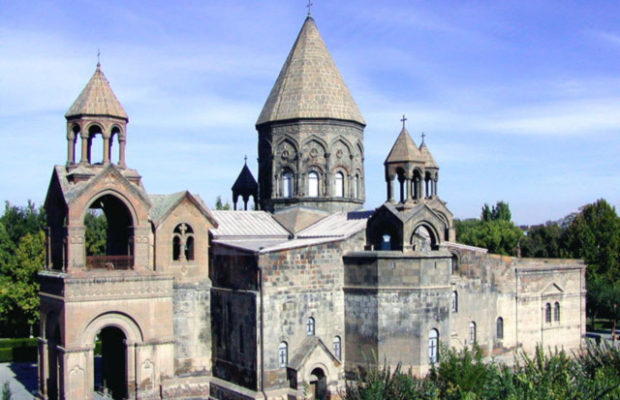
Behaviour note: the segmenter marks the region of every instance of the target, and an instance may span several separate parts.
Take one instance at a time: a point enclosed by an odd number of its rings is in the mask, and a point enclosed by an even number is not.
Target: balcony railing
[[[134,257],[133,255],[105,255],[101,256],[86,256],[86,269],[97,269],[120,270],[126,270],[133,269]]]

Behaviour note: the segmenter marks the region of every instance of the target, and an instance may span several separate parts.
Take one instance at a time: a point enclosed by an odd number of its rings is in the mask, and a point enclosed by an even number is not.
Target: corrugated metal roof
[[[289,235],[288,231],[277,222],[270,213],[263,211],[225,211],[217,210],[211,212],[219,224],[218,228],[211,231],[215,239],[244,239],[242,238],[253,239],[269,238],[278,239],[288,239]]]
[[[297,234],[297,238],[347,238],[360,231],[365,229],[368,218],[372,215],[372,212],[366,211],[360,212],[339,212],[331,215],[321,220],[309,227],[301,231]]]

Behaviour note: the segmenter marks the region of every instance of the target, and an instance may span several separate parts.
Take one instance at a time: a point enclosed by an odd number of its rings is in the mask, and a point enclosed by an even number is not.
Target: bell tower
[[[308,15],[257,120],[256,127],[258,132],[259,198],[261,210],[274,211],[293,206],[301,206],[324,210],[329,212],[348,211],[360,208],[364,202],[363,133],[365,122],[344,82],[319,33],[313,18]]]

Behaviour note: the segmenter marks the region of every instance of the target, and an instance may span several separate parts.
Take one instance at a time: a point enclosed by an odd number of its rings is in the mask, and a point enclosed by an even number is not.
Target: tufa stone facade
[[[487,250],[456,243],[452,215],[438,195],[438,166],[425,143],[415,145],[404,125],[385,161],[386,202],[372,211],[359,210],[364,201],[363,137],[364,121],[318,33],[313,19],[307,18],[257,122],[259,163],[258,183],[245,165],[232,189],[235,202],[241,196],[244,211],[210,211],[200,197],[185,191],[168,195],[147,194],[138,172],[126,166],[124,148],[128,118],[99,67],[67,114],[67,163],[54,167],[45,204],[48,226],[48,255],[46,269],[40,274],[41,326],[39,341],[38,397],[42,399],[93,399],[96,391],[117,399],[335,399],[344,388],[345,380],[378,361],[405,367],[422,376],[437,359],[440,344],[460,348],[478,344],[486,354],[510,362],[516,351],[532,352],[537,344],[570,350],[579,347],[585,334],[585,265],[579,260],[524,259],[487,254]],[[86,247],[92,216],[106,218],[105,250]],[[93,162],[92,143],[99,134],[103,138],[102,163]],[[112,146],[119,146],[119,161],[111,160]],[[246,210],[251,197],[260,210]],[[74,155],[77,142],[81,146],[79,162]]]

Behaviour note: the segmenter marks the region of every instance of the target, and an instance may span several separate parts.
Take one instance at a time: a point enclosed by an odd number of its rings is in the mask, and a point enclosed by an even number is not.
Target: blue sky
[[[600,197],[619,207],[620,201],[620,2],[523,1],[314,1],[313,18],[367,123],[365,134],[366,208],[375,208],[385,200],[383,162],[400,129],[400,115],[406,114],[408,130],[419,145],[421,131],[440,168],[439,194],[457,218],[478,217],[482,203],[509,202],[517,224],[533,224],[559,218]],[[130,118],[128,127],[127,164],[141,173],[149,193],[168,193],[186,189],[201,195],[210,207],[218,194],[230,200],[230,189],[248,154],[250,167],[256,175],[257,138],[254,124],[306,15],[305,0],[259,1],[18,1],[0,0],[0,193],[0,198],[19,204],[43,202],[53,165],[66,162],[65,113],[94,71],[100,47],[102,68]]]

